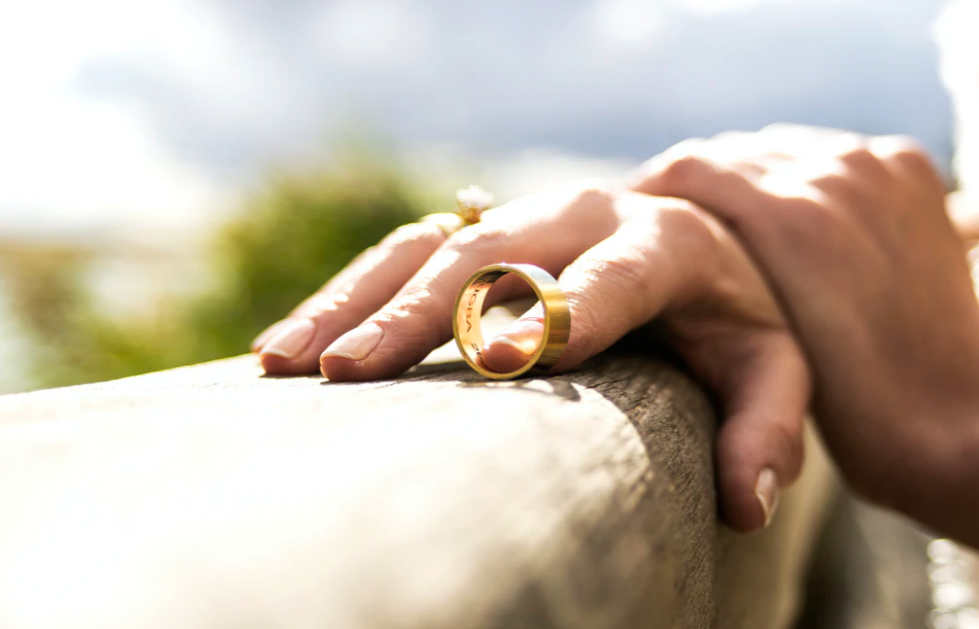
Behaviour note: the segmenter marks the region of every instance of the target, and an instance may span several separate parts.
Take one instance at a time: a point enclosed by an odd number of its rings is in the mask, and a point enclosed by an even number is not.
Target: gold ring
[[[493,196],[478,186],[473,185],[466,188],[458,190],[456,194],[457,208],[456,212],[449,212],[429,214],[421,218],[420,222],[431,222],[436,224],[442,231],[447,238],[464,227],[478,223],[483,212],[491,208]]]
[[[475,371],[488,378],[500,380],[517,378],[532,369],[543,371],[550,369],[557,363],[566,348],[570,334],[570,312],[567,300],[556,279],[539,267],[527,264],[507,264],[503,263],[482,268],[468,279],[456,299],[453,320],[453,331],[456,342],[465,360]],[[484,344],[481,329],[481,320],[483,305],[490,288],[497,280],[508,273],[513,273],[528,283],[544,307],[544,331],[541,343],[526,365],[512,372],[504,373],[490,371],[478,363]]]

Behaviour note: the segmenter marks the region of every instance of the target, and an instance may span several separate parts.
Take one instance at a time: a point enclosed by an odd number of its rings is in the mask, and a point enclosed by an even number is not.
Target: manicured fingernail
[[[340,337],[323,352],[322,358],[331,357],[340,357],[355,360],[364,360],[377,347],[383,335],[383,329],[375,323],[367,323],[348,332]]]
[[[265,345],[261,351],[262,356],[269,354],[292,360],[300,355],[310,344],[315,334],[315,325],[311,319],[305,319],[286,320],[284,325]]]
[[[264,345],[281,331],[291,320],[287,319],[276,322],[268,327],[255,338],[250,345],[251,351],[260,351]]]
[[[543,334],[543,323],[535,319],[518,319],[509,325],[490,341],[489,345],[503,344],[511,347],[525,356],[532,356],[540,344]]]
[[[776,473],[770,468],[765,468],[759,475],[755,488],[755,494],[763,510],[765,517],[764,527],[769,525],[778,505],[780,490]]]

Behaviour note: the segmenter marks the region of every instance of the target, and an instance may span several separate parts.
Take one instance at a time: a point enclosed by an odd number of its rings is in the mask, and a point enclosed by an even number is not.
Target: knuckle
[[[453,251],[479,252],[503,254],[508,240],[508,234],[506,230],[498,226],[482,223],[478,223],[460,230],[444,241],[443,248]]]
[[[894,152],[890,158],[904,167],[920,171],[931,171],[932,167],[931,160],[923,151],[911,148],[905,148]]]
[[[416,288],[408,291],[379,311],[377,318],[387,321],[414,320],[427,314],[430,307],[431,294],[426,290]]]
[[[586,179],[575,182],[573,188],[570,205],[583,206],[592,208],[597,207],[610,207],[614,201],[615,196],[610,186],[604,181],[597,179]]]
[[[685,199],[670,199],[670,205],[660,210],[658,220],[663,226],[680,233],[697,234],[708,234],[710,230],[705,220],[706,214],[695,204]]]
[[[301,312],[303,316],[314,319],[319,319],[325,316],[331,316],[345,304],[349,301],[349,297],[345,291],[343,292],[333,292],[329,293],[323,292],[317,293],[308,298],[296,311]]]
[[[374,314],[370,320],[381,324],[393,334],[396,334],[402,343],[434,346],[440,337],[442,323],[442,319],[434,315],[443,309],[446,304],[443,297],[436,294],[426,288],[419,287],[407,291]]]
[[[846,142],[837,151],[836,156],[839,160],[852,167],[872,167],[880,163],[877,157],[864,142],[853,136],[849,136]]]
[[[926,177],[941,186],[940,178],[934,165],[930,157],[922,150],[902,150],[893,154],[891,159],[903,169]]]
[[[563,196],[554,200],[558,202],[555,207],[553,216],[561,215],[567,218],[577,217],[583,219],[597,215],[611,215],[614,211],[616,200],[616,194],[610,185],[600,179],[584,179],[575,182],[562,191]]]
[[[882,159],[908,169],[918,171],[934,171],[933,163],[926,149],[915,139],[904,136],[886,136],[877,140],[877,152]]]
[[[709,141],[702,138],[690,138],[674,145],[644,163],[633,176],[634,182],[631,188],[648,194],[661,195],[670,195],[672,187],[685,181],[685,168],[688,175],[691,168],[690,162],[696,161]]]
[[[832,198],[848,197],[858,192],[860,188],[860,181],[852,176],[835,172],[830,172],[811,176],[805,180],[806,185],[828,195]],[[816,213],[815,208],[804,208],[801,202],[794,208],[799,212],[805,212]],[[824,211],[819,212],[821,218],[825,218],[827,213],[823,204],[813,201],[817,207]],[[858,167],[863,170],[871,166]],[[793,206],[798,201],[793,200]]]
[[[623,254],[607,257],[600,254],[590,254],[586,253],[561,275],[573,275],[574,289],[570,291],[576,301],[602,303],[607,298],[612,298],[618,295],[635,293],[636,289],[643,287],[646,282],[646,275],[642,262],[635,257]]]
[[[583,321],[583,329],[593,330],[628,327],[627,322],[634,322],[642,318],[645,300],[633,297],[649,293],[651,289],[649,275],[640,255],[620,255],[620,256],[598,259],[583,259],[576,270],[575,288],[569,292],[568,297],[576,317],[583,313],[595,319]],[[602,305],[616,303],[615,309],[608,309]]]
[[[437,242],[444,238],[440,229],[435,225],[431,223],[409,223],[400,226],[395,229],[382,240],[379,246],[387,248],[395,248],[418,243],[432,243]]]
[[[820,145],[826,156],[846,167],[841,172],[854,173],[882,173],[883,169],[879,157],[871,150],[869,138],[859,134],[847,132],[828,136],[821,139]],[[819,161],[819,167],[824,168],[823,164]]]
[[[646,274],[642,262],[632,257],[623,256],[616,258],[610,258],[592,266],[588,274],[593,280],[593,284],[607,292],[628,293],[638,289],[645,290]]]
[[[669,191],[681,191],[688,188],[704,175],[713,169],[712,163],[703,156],[693,153],[680,153],[670,158],[661,171],[659,178],[661,183]]]
[[[711,254],[718,243],[718,236],[711,224],[715,222],[707,213],[691,202],[681,199],[670,199],[670,206],[650,215],[647,219],[650,223],[646,230],[661,234],[672,243],[689,248],[702,254]]]
[[[577,180],[571,185],[577,194],[584,196],[595,194],[604,195],[611,194],[612,187],[605,181],[599,178],[588,177]]]
[[[947,191],[947,185],[928,151],[915,139],[903,136],[889,136],[874,139],[873,149],[881,161],[890,171],[895,182],[905,190],[915,190],[935,196],[943,196]]]

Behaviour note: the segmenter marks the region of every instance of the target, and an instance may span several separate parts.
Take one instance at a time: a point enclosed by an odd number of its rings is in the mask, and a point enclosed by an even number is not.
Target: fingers
[[[285,319],[272,324],[263,331],[254,339],[250,345],[250,350],[254,353],[259,353],[261,349],[265,344],[279,333],[285,327],[290,323],[289,319]]]
[[[389,235],[377,246],[366,251],[322,289],[304,302],[286,319],[275,324],[259,336],[253,344],[260,355],[263,368],[270,374],[304,374],[318,372],[320,354],[341,335],[359,324],[394,296],[399,290],[446,239],[439,226],[429,223],[415,223],[400,227]]]
[[[568,347],[555,369],[568,370],[603,350],[630,331],[663,314],[667,323],[689,307],[697,320],[714,321],[707,332],[702,326],[694,336],[701,339],[689,355],[682,340],[676,347],[692,360],[691,365],[721,395],[726,417],[718,440],[718,476],[725,520],[737,531],[750,531],[765,527],[775,510],[780,490],[795,480],[802,466],[802,421],[809,397],[809,376],[803,356],[791,335],[768,313],[743,322],[734,313],[720,311],[704,318],[700,304],[714,302],[719,268],[730,270],[748,262],[729,239],[719,239],[710,220],[698,208],[675,199],[646,198],[647,212],[629,221],[615,234],[592,247],[561,274],[559,282],[568,299],[572,325]],[[539,303],[487,344],[481,355],[485,367],[495,371],[513,371],[524,365],[539,344],[543,333],[543,310]],[[740,285],[748,280],[731,280]]]
[[[772,125],[755,134],[723,134],[710,140],[695,140],[684,142],[653,158],[637,170],[631,189],[648,194],[686,198],[710,211],[733,227],[763,257],[770,252],[765,247],[783,245],[793,251],[798,240],[778,227],[806,233],[812,221],[819,221],[827,216],[820,206],[827,196],[851,196],[855,193],[871,196],[888,187],[886,177],[900,176],[929,177],[938,191],[943,186],[928,156],[909,139],[893,136],[874,138],[836,130],[790,125]],[[771,219],[776,203],[781,214],[789,214],[792,219]]]
[[[645,189],[648,179],[658,177],[667,165],[690,158],[710,159],[713,163],[724,163],[744,174],[758,177],[767,170],[795,160],[799,155],[812,152],[815,147],[835,143],[859,136],[839,130],[793,124],[777,123],[768,126],[757,132],[728,131],[708,139],[694,138],[683,141],[641,165],[629,178],[631,190],[656,194]]]
[[[848,253],[837,245],[853,231],[851,218],[840,215],[825,201],[832,186],[848,184],[843,177],[821,175],[815,179],[798,171],[809,169],[809,160],[795,159],[776,168],[746,168],[742,162],[716,161],[709,146],[702,147],[672,157],[666,154],[652,160],[645,167],[645,177],[636,183],[634,189],[643,193],[688,199],[722,221],[737,236],[756,261],[781,303],[792,302],[799,291],[815,292],[831,278],[826,269],[804,268],[813,256],[801,256],[800,252],[818,250],[820,255],[839,260]],[[813,141],[833,145],[849,145],[844,135],[830,135]],[[807,276],[808,284],[783,281],[788,277],[798,277],[800,273]],[[811,153],[818,160],[827,159],[824,151]],[[853,149],[866,153],[866,148]],[[820,316],[814,308],[812,316]]]
[[[740,532],[750,532],[767,526],[777,506],[781,490],[796,479],[802,467],[804,455],[803,441],[804,418],[810,395],[810,380],[805,361],[794,340],[784,331],[771,332],[747,337],[731,346],[734,354],[725,373],[731,379],[720,390],[726,417],[720,429],[717,444],[717,469],[723,518],[730,527]]]
[[[738,231],[759,229],[758,215],[766,211],[767,198],[752,179],[756,173],[739,171],[737,164],[717,161],[708,155],[705,150],[671,155],[667,153],[652,159],[643,166],[641,178],[635,181],[631,189],[648,195],[683,198],[712,211],[715,215]]]
[[[868,150],[895,179],[918,182],[924,192],[937,196],[945,196],[948,190],[932,158],[924,148],[914,139],[903,136],[882,136],[869,139],[867,143]],[[933,203],[934,208],[944,208],[944,203]]]
[[[556,274],[584,251],[613,232],[619,224],[612,194],[600,189],[587,188],[569,194],[535,196],[495,209],[492,217],[474,226],[463,229],[445,243],[391,301],[360,326],[337,340],[322,354],[320,362],[322,373],[331,380],[370,380],[395,376],[420,361],[432,350],[450,339],[452,310],[457,293],[468,277],[481,267],[503,261],[534,264]],[[489,304],[528,289],[515,279],[507,277],[498,282],[489,295]]]
[[[700,278],[707,270],[714,256],[713,235],[692,205],[675,199],[645,198],[647,212],[629,221],[613,235],[597,244],[568,266],[560,276],[559,282],[569,302],[572,328],[567,348],[554,369],[569,370],[610,346],[628,332],[648,322],[667,308],[685,300],[688,294],[697,290]],[[538,345],[543,332],[543,307],[539,303],[488,343],[481,355],[486,368],[496,371],[511,371],[525,364]]]

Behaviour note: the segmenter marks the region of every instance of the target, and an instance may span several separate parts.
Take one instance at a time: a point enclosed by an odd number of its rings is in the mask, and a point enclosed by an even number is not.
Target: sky
[[[940,0],[360,0],[35,0],[0,3],[0,233],[99,231],[119,225],[179,228],[226,205],[270,170],[321,160],[339,139],[368,130],[408,157],[447,148],[497,164],[543,154],[614,160],[616,164],[635,163],[685,138],[788,121],[843,127],[869,133],[906,133],[920,138],[942,161],[949,157],[951,113],[939,76],[931,29]]]

